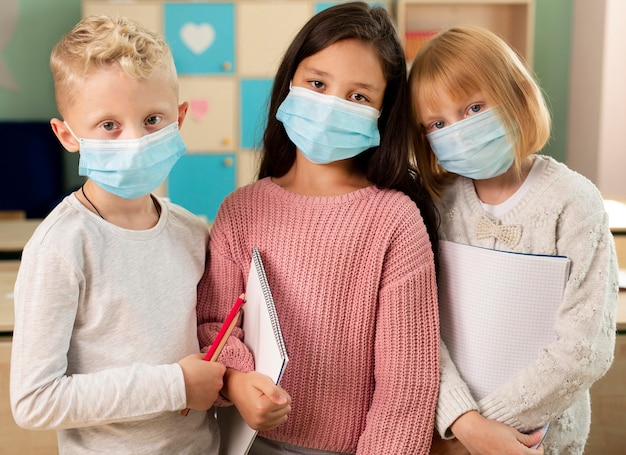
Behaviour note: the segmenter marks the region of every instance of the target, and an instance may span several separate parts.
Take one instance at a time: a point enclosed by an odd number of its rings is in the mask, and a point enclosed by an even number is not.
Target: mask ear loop
[[[80,139],[75,135],[73,131],[67,123],[66,121],[63,121],[64,125],[66,126],[68,130],[76,141],[80,144]]]

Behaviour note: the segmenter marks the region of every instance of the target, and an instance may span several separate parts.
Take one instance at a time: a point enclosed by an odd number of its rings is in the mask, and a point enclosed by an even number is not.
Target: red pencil
[[[212,361],[216,361],[223,347],[234,327],[237,323],[239,314],[243,309],[245,302],[245,293],[242,293],[237,300],[231,309],[229,314],[223,324],[215,339],[208,350],[203,360]]]

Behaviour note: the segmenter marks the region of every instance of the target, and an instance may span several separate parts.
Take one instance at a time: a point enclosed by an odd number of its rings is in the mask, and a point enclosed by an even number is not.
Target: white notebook
[[[252,353],[255,363],[255,370],[268,376],[278,385],[288,360],[288,358],[273,299],[258,248],[254,247],[252,251],[252,259],[246,287],[246,302],[243,317],[244,342]],[[243,455],[247,454],[256,436],[257,432],[247,425],[234,406],[219,408],[217,413],[221,436],[220,455]]]
[[[441,335],[457,368],[476,400],[482,399],[534,360],[542,349],[556,339],[554,327],[558,308],[562,301],[564,288],[568,278],[570,262],[568,258],[561,256],[531,255],[489,249],[445,241],[440,241],[439,299]]]

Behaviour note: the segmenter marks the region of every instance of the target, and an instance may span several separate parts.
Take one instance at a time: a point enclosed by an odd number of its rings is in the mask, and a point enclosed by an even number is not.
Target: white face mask
[[[380,141],[378,126],[378,118],[381,113],[377,109],[332,96],[319,93],[302,87],[294,86],[280,106],[275,117],[282,122],[290,139],[309,161],[320,164],[325,164],[336,161],[351,158],[368,149],[379,145]]]
[[[69,126],[65,123],[68,129],[80,145],[79,175],[88,177],[105,190],[122,198],[133,199],[149,194],[155,189],[166,179],[177,160],[187,151],[178,129],[178,124],[175,122],[160,130],[136,139],[112,140],[102,140],[77,138]]]
[[[514,145],[510,140],[503,125],[497,115],[497,108],[492,108],[453,124],[440,130],[429,133],[427,137],[440,165],[447,171],[472,179],[489,179],[505,173],[513,164],[515,156]]]

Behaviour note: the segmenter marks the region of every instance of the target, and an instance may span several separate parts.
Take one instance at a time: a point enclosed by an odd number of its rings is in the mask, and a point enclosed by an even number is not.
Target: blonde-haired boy
[[[196,287],[204,269],[208,232],[204,223],[183,208],[151,195],[186,149],[178,131],[189,104],[179,104],[176,72],[170,51],[164,40],[129,19],[95,16],[84,19],[54,47],[51,58],[57,103],[62,119],[53,118],[50,123],[61,144],[70,152],[80,151],[79,174],[87,177],[83,187],[68,196],[46,217],[25,248],[15,290],[15,322],[11,370],[11,406],[17,424],[29,429],[57,429],[60,453],[217,453],[217,426],[208,410],[212,406],[222,385],[225,368],[221,363],[202,361],[196,334]],[[185,418],[178,411],[186,407],[193,409]]]

